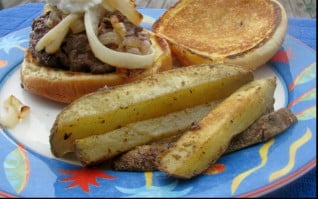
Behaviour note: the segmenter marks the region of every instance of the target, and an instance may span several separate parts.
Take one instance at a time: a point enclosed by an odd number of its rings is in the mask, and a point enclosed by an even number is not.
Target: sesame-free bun
[[[134,75],[130,75],[123,73],[117,73],[117,72],[102,74],[97,74],[77,72],[72,72],[54,68],[39,65],[29,51],[26,51],[24,59],[20,70],[21,84],[24,89],[32,93],[58,102],[69,103],[84,95],[104,87],[109,87],[118,85],[137,80],[157,72],[172,69],[172,59],[169,46],[165,39],[164,39],[149,31],[152,44],[155,50],[155,58],[152,66]]]
[[[287,26],[287,18],[286,13],[282,5],[277,0],[205,0],[180,0],[177,4],[166,11],[155,23],[153,27],[153,31],[162,36],[169,42],[172,53],[184,66],[189,65],[205,63],[231,63],[240,65],[253,70],[265,64],[280,48],[285,38]]]

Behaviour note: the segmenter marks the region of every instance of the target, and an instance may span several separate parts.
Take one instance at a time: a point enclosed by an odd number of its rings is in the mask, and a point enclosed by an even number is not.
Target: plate
[[[0,39],[0,107],[9,95],[13,94],[24,103],[31,107],[30,115],[13,129],[0,128],[0,180],[0,196],[9,197],[254,197],[263,195],[281,187],[303,175],[316,165],[316,56],[316,52],[298,40],[288,35],[278,53],[263,67],[255,71],[255,77],[260,78],[270,76],[276,76],[278,85],[275,94],[275,109],[282,107],[289,107],[298,118],[298,122],[292,126],[282,134],[264,143],[258,144],[221,157],[218,162],[201,175],[191,180],[183,180],[172,178],[161,172],[120,172],[101,168],[83,169],[76,161],[57,159],[51,154],[48,140],[51,128],[56,116],[64,105],[40,98],[24,91],[20,86],[19,70],[29,39],[30,28],[26,28],[8,35]],[[149,29],[156,19],[163,14],[164,9],[139,9],[144,16],[143,26]],[[4,111],[1,106],[1,115]]]

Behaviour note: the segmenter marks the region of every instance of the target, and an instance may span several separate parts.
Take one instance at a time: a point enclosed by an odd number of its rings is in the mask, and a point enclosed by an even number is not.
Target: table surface
[[[31,25],[32,20],[40,11],[38,4],[30,4],[28,5],[20,5],[9,9],[5,9],[0,11],[0,23],[2,27],[0,31],[0,38],[7,34],[11,32]],[[280,197],[315,198],[316,196],[316,167],[297,180],[263,197]],[[316,50],[316,19],[312,19],[313,17],[306,17],[311,19],[301,18],[293,18],[294,16],[289,15],[288,34],[289,34],[299,39],[315,50]],[[137,2],[140,7],[165,8],[171,6],[173,1],[168,0],[164,1],[146,0],[137,0]],[[25,17],[14,17],[17,13],[17,9],[21,9],[21,7],[25,8],[26,12],[29,8],[30,11],[36,9],[38,13],[28,14],[24,13]],[[11,20],[7,18],[15,18]],[[11,23],[7,23],[8,19]],[[161,3],[159,6],[159,1]]]
[[[281,2],[285,9],[289,17],[311,18],[316,18],[316,1],[314,0],[279,0],[277,1]],[[136,4],[140,7],[157,8],[168,8],[174,5],[179,0],[135,0]],[[24,3],[35,2],[45,2],[45,0],[0,0],[0,4],[2,2],[3,6],[6,7],[14,6],[18,4]]]

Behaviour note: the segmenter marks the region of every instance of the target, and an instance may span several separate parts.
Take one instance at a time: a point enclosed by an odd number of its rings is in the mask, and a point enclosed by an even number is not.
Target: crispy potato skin
[[[272,77],[253,81],[243,86],[232,94],[222,102],[197,124],[197,128],[187,131],[176,143],[173,147],[160,155],[156,160],[160,170],[178,178],[191,178],[201,173],[205,170],[212,164],[224,153],[233,137],[244,130],[249,126],[267,110],[274,104],[274,93],[276,86],[276,78]]]
[[[198,65],[175,69],[155,74],[141,80],[92,93],[80,98],[64,108],[57,117],[55,122],[51,130],[50,141],[52,153],[56,156],[60,157],[69,152],[74,152],[73,140],[104,133],[126,126],[127,124],[158,117],[187,108],[217,100],[222,99],[228,96],[241,86],[253,80],[253,73],[241,67],[234,65],[219,64],[217,65]]]
[[[84,166],[92,166],[107,160],[123,152],[125,152],[137,146],[175,135],[188,129],[195,123],[202,119],[206,115],[221,101],[214,101],[210,103],[197,106],[163,116],[130,124],[124,127],[103,134],[90,136],[85,138],[75,140],[74,144],[76,156]]]

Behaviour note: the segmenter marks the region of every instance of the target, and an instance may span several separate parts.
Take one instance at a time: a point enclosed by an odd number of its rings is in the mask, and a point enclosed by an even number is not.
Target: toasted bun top
[[[177,44],[185,48],[214,60],[227,58],[234,59],[261,47],[268,41],[276,36],[278,41],[285,36],[287,23],[287,18],[283,7],[275,0],[233,0],[229,1],[225,0],[181,0],[175,6],[170,9],[154,24],[153,29],[155,32],[165,36],[171,42]]]

